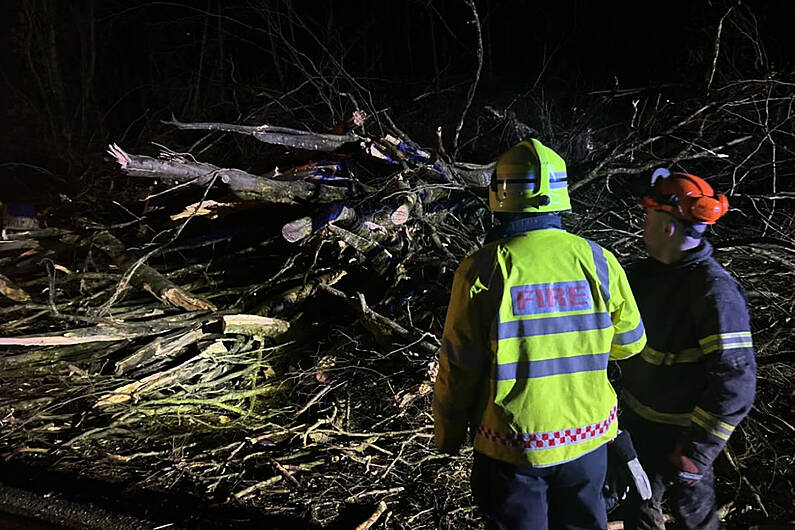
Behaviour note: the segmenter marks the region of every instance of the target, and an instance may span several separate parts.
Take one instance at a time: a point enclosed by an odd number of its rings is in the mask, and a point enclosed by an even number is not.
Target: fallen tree
[[[121,477],[140,488],[184,488],[216,502],[250,504],[273,513],[296,515],[325,525],[352,503],[370,507],[360,525],[387,519],[397,527],[436,526],[442,519],[457,527],[477,525],[464,479],[468,455],[452,460],[434,451],[429,411],[435,361],[452,274],[462,258],[479,246],[493,222],[484,197],[493,162],[467,163],[451,159],[438,148],[423,148],[396,127],[379,135],[365,134],[361,114],[334,135],[270,126],[170,122],[178,128],[252,136],[263,143],[313,151],[292,151],[295,166],[273,164],[260,170],[225,168],[168,150],[156,157],[131,154],[114,144],[108,149],[117,165],[108,178],[132,177],[133,194],[119,211],[111,194],[93,197],[88,209],[66,201],[53,210],[46,229],[11,233],[0,245],[1,334],[0,450],[3,456],[77,470],[90,461],[96,477]],[[724,518],[778,518],[790,509],[769,491],[793,484],[789,464],[777,464],[791,448],[792,426],[783,409],[792,369],[787,356],[792,350],[792,209],[793,156],[779,146],[792,135],[792,84],[749,81],[712,93],[713,101],[687,100],[647,112],[614,130],[591,131],[586,146],[551,131],[543,138],[568,160],[574,212],[565,216],[566,228],[601,242],[626,262],[643,255],[638,237],[641,218],[630,188],[655,166],[678,166],[706,176],[738,207],[714,235],[718,255],[749,290],[760,369],[760,400],[719,463]],[[505,147],[536,128],[521,124],[515,114],[489,106],[481,119],[521,136],[504,138]],[[593,94],[594,108],[625,107],[628,93]],[[785,466],[771,483],[759,479],[761,463]],[[632,95],[641,109],[659,99],[653,91]],[[767,436],[788,440],[778,447],[763,441]]]

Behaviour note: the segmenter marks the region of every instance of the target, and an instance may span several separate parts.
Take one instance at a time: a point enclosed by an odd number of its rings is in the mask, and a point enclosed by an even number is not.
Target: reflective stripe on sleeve
[[[583,372],[606,370],[609,353],[572,356],[539,360],[500,364],[496,365],[494,376],[495,380],[515,380],[536,378]]]
[[[490,353],[478,349],[470,348],[455,344],[448,340],[443,339],[442,350],[454,364],[468,368],[480,368],[486,361]]]
[[[613,338],[612,343],[618,345],[627,345],[635,342],[642,338],[645,333],[645,329],[642,320],[633,330],[621,333],[616,334]]]
[[[705,356],[700,348],[691,348],[685,349],[677,353],[663,352],[654,349],[647,345],[641,352],[641,357],[650,364],[658,366],[664,365],[669,366],[680,363],[691,363],[700,361]]]
[[[709,433],[724,440],[728,440],[735,428],[731,425],[722,421],[716,416],[699,407],[694,408],[691,420]]]
[[[636,414],[648,420],[659,423],[683,426],[688,427],[691,422],[691,413],[669,413],[657,411],[643,404],[633,395],[625,389],[622,392],[622,399]]]
[[[547,335],[570,332],[595,330],[608,328],[613,325],[608,313],[587,313],[562,316],[538,318],[504,322],[499,322],[497,332],[498,340],[543,335]]]
[[[699,340],[699,343],[705,355],[717,351],[722,351],[734,349],[753,347],[751,331],[742,331],[740,332],[722,333],[709,336]]]
[[[586,240],[590,246],[592,251],[594,263],[596,268],[597,277],[599,282],[599,287],[605,301],[606,303],[610,298],[610,290],[609,269],[607,260],[604,254],[604,250],[597,244],[589,240]]]

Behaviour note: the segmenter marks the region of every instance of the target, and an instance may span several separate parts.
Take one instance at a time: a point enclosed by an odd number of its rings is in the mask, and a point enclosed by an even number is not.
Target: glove
[[[607,446],[610,453],[608,461],[613,463],[613,467],[620,467],[610,475],[621,477],[621,481],[615,480],[611,488],[623,498],[631,485],[635,487],[643,501],[651,498],[652,494],[649,480],[638,459],[635,449],[628,431],[619,431],[618,436]]]
[[[691,487],[695,485],[703,476],[698,468],[692,460],[686,456],[682,454],[682,449],[681,445],[677,445],[674,450],[669,456],[667,461],[674,467],[674,477],[676,481]]]
[[[651,486],[647,475],[643,469],[637,457],[636,458],[626,463],[628,469],[632,477],[635,486],[642,500],[648,500],[652,498]]]

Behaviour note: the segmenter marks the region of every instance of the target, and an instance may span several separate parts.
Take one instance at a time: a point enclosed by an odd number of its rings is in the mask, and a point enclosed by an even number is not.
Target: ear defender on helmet
[[[728,211],[729,206],[728,201],[725,195],[719,193],[716,197],[706,197],[695,198],[690,205],[690,212],[695,218],[706,224],[713,224]]]
[[[702,178],[686,173],[672,173],[664,168],[658,168],[652,175],[650,192],[641,199],[640,204],[656,210],[665,211],[682,220],[692,223],[713,224],[728,211],[729,205],[727,198],[722,193],[715,194],[711,186]]]

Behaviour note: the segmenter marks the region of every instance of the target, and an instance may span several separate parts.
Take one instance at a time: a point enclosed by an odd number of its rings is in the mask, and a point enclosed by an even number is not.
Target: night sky
[[[4,2],[0,8],[3,40],[1,97],[6,104],[0,128],[3,134],[0,161],[37,164],[58,173],[80,172],[110,140],[140,143],[161,130],[160,120],[174,114],[184,120],[246,121],[263,101],[296,89],[295,97],[283,105],[294,109],[302,97],[306,112],[272,112],[255,116],[284,124],[321,128],[338,118],[317,104],[318,94],[304,88],[308,77],[327,94],[350,86],[349,78],[371,92],[375,108],[391,107],[396,115],[414,105],[414,97],[436,92],[433,104],[442,116],[445,106],[461,107],[476,68],[476,41],[471,12],[463,0],[381,2],[361,1],[253,1],[158,2],[29,0]],[[790,26],[795,9],[792,2],[594,2],[579,0],[540,2],[481,0],[476,2],[483,30],[484,62],[476,103],[506,103],[524,91],[543,90],[562,98],[591,91],[662,85],[682,86],[698,90],[709,71],[718,21],[731,9],[723,29],[719,72],[763,77],[791,67],[795,45]],[[350,104],[337,94],[335,103],[341,111]],[[404,124],[433,131],[432,124]]]

